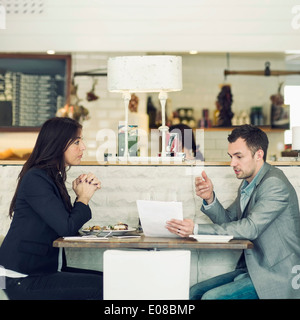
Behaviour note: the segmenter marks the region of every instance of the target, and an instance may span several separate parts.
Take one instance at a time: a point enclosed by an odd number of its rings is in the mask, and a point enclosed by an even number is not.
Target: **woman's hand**
[[[167,221],[167,223],[166,228],[172,233],[176,234],[182,237],[188,237],[188,236],[193,234],[194,230],[194,223],[192,219],[187,219],[181,220],[173,219],[169,221]]]
[[[75,193],[77,197],[77,201],[83,202],[86,206],[93,195],[95,191],[101,188],[101,183],[97,177],[93,174],[91,173],[87,173],[89,174],[81,174],[78,178],[73,181],[72,186]]]

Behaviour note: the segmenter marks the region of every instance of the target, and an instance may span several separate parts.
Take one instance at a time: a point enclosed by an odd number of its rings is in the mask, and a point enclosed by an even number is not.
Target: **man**
[[[239,188],[236,200],[225,210],[213,193],[213,184],[203,170],[202,176],[195,179],[196,194],[204,200],[201,210],[212,219],[213,224],[203,224],[195,225],[191,219],[169,221],[167,226],[168,230],[183,237],[193,234],[209,234],[232,235],[237,239],[250,239],[254,245],[253,249],[244,250],[235,270],[229,273],[212,278],[194,285],[190,290],[190,299],[273,299],[300,298],[300,278],[298,274],[300,270],[300,222],[298,201],[296,192],[282,171],[266,163],[266,157],[268,145],[268,139],[266,134],[258,128],[250,125],[242,125],[232,131],[228,138],[229,143],[228,152],[231,159],[231,165],[237,178],[243,180]]]

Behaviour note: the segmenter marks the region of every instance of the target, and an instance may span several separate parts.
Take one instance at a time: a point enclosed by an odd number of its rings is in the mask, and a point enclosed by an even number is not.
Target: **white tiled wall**
[[[224,79],[224,69],[228,68],[226,54],[203,54],[195,56],[183,55],[183,91],[169,93],[171,111],[181,107],[194,107],[194,116],[197,121],[201,118],[203,109],[209,109],[211,119],[215,108],[215,103],[221,84],[227,83],[231,84],[233,97],[232,111],[237,114],[244,110],[250,111],[251,106],[262,105],[266,123],[270,124],[270,96],[277,92],[278,82],[277,77],[245,76],[228,76],[227,80]],[[119,121],[124,121],[124,107],[121,94],[107,92],[106,76],[97,78],[96,93],[101,99],[89,103],[85,99],[86,94],[92,87],[92,77],[76,77],[75,82],[78,86],[78,94],[82,104],[89,109],[91,118],[83,123],[84,127],[84,133],[88,147],[88,151],[85,160],[95,160],[96,150],[101,143],[94,141],[99,129],[110,128],[116,132]],[[205,156],[208,161],[219,160],[227,160],[227,132],[205,132]],[[87,71],[99,68],[106,68],[108,57],[117,55],[116,53],[98,54],[79,54],[73,54],[73,72]],[[265,61],[268,60],[268,54],[254,56],[240,55],[232,55],[230,59],[230,70],[236,70],[263,70]],[[280,155],[283,146],[278,150],[277,144],[284,141],[283,134],[271,134],[270,139],[270,150],[269,155],[274,154]],[[285,62],[283,57],[277,57],[270,61],[273,69],[285,69]],[[138,94],[140,99],[139,110],[142,114],[146,112],[146,104],[147,98],[145,94]],[[157,94],[151,94],[155,106],[160,111],[160,106]]]
[[[205,161],[230,161],[227,152],[228,146],[228,142],[227,138],[231,131],[230,130],[226,131],[216,131],[212,132],[207,130],[204,135],[204,139]],[[267,159],[270,159],[271,156],[281,157],[281,152],[284,147],[284,131],[280,132],[273,131],[275,132],[266,132],[269,140],[269,146],[267,154]]]
[[[93,214],[92,220],[85,225],[93,225],[98,224],[102,225],[111,224],[121,221],[133,227],[138,226],[138,214],[135,200],[142,199],[148,199],[166,201],[182,201],[184,217],[193,219],[198,223],[212,223],[200,210],[202,201],[194,194],[194,178],[202,172],[203,167],[175,166],[73,166],[68,173],[67,187],[73,201],[75,196],[71,188],[71,183],[80,173],[92,171],[101,179],[102,189],[96,192],[90,203]],[[191,284],[210,277],[233,269],[241,251],[217,250],[205,250],[201,251],[192,250]],[[204,168],[208,176],[212,179],[217,197],[225,207],[229,206],[235,197],[240,181],[236,179],[230,167],[226,166],[210,166]],[[0,166],[0,235],[5,235],[9,227],[10,221],[8,214],[8,208],[16,186],[16,182],[21,166]],[[102,256],[103,250],[93,249],[72,249],[67,250],[68,261],[70,265],[84,268],[102,270]],[[299,198],[300,194],[300,167],[281,167],[294,186]]]

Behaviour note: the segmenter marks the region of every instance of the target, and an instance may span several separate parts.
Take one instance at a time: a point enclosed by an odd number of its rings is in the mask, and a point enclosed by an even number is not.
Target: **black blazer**
[[[4,240],[0,249],[0,265],[7,269],[30,275],[35,274],[56,272],[58,267],[58,253],[59,249],[52,246],[53,241],[59,237],[76,235],[84,223],[91,219],[91,211],[88,205],[76,201],[71,212],[67,210],[57,187],[53,181],[47,174],[45,170],[34,168],[28,171],[23,178],[17,194],[16,203],[14,214],[10,228]]]

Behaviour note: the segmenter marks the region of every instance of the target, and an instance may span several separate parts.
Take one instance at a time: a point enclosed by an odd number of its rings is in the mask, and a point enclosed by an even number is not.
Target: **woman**
[[[6,271],[6,293],[9,299],[60,299],[102,299],[102,273],[83,270],[76,270],[76,272],[69,272],[66,266],[64,253],[51,245],[57,237],[76,235],[84,223],[91,219],[91,212],[88,203],[96,190],[100,189],[100,181],[91,173],[81,175],[71,184],[77,197],[73,206],[65,185],[67,168],[73,165],[79,165],[85,148],[82,138],[82,126],[74,120],[67,118],[54,118],[45,122],[41,129],[32,153],[20,172],[18,184],[10,207],[9,214],[13,221],[0,249],[0,264]]]
[[[202,154],[199,149],[199,145],[196,145],[195,139],[192,128],[187,125],[181,123],[179,124],[173,125],[169,127],[169,132],[174,133],[178,133],[179,135],[179,150],[182,150],[183,153],[185,153],[185,158],[189,160],[194,159],[204,161],[204,158]]]

